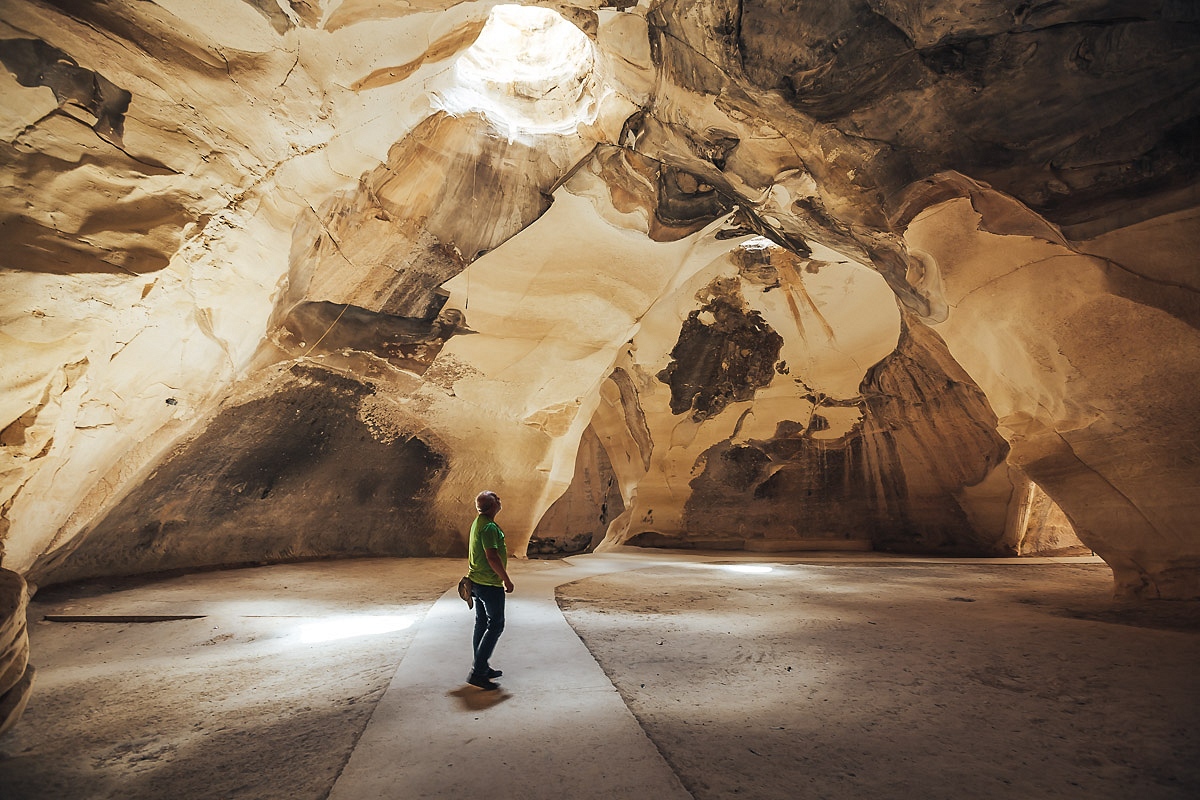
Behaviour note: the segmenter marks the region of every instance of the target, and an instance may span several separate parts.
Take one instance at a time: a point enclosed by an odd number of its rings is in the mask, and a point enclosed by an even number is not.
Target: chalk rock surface
[[[29,597],[25,581],[20,575],[9,570],[0,569],[0,735],[19,720],[31,693],[36,671],[29,661],[30,650],[26,617]]]
[[[515,552],[543,556],[622,544],[767,550],[866,548],[981,555],[1062,552],[1087,544],[1113,567],[1118,592],[1146,597],[1200,597],[1199,277],[1191,251],[1199,233],[1200,18],[1188,3],[1105,0],[1057,4],[833,0],[821,3],[713,0],[548,4],[112,0],[102,3],[11,1],[0,10],[0,218],[6,247],[0,253],[0,539],[5,567],[43,582],[211,565],[364,554],[461,554],[476,492],[490,488],[506,499],[502,522]]]

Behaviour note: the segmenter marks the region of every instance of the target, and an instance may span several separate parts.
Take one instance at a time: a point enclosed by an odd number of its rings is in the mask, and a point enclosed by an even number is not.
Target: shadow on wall
[[[572,484],[541,518],[527,547],[527,556],[531,558],[554,558],[593,551],[603,539],[611,522],[625,510],[617,479],[607,453],[593,428],[589,426],[585,431],[579,447]]]
[[[367,382],[305,362],[279,364],[251,378],[240,396],[252,399],[228,401],[197,437],[183,444],[74,545],[43,559],[30,573],[39,584],[182,569],[327,557],[370,556],[453,556],[465,554],[461,540],[425,511],[448,463],[439,442],[393,400]]]

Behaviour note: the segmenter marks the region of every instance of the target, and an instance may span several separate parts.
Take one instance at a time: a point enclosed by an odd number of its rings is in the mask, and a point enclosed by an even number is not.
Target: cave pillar
[[[1010,444],[1009,462],[1024,472],[1060,506],[1081,540],[1113,568],[1116,595],[1146,598],[1200,598],[1200,463],[1194,442],[1200,441],[1200,406],[1194,388],[1200,380],[1200,339],[1194,290],[1139,273],[1139,264],[1091,256],[1024,206],[982,185],[958,179],[959,197],[928,202],[907,224],[906,243],[925,269],[918,278],[938,314],[931,322],[957,360],[984,391],[997,416],[998,430]],[[1141,252],[1153,252],[1154,242],[1145,239]]]
[[[1012,437],[1010,456],[1065,512],[1080,540],[1103,558],[1113,571],[1116,595],[1152,599],[1180,599],[1200,597],[1200,557],[1180,538],[1164,536],[1138,504],[1154,501],[1142,492],[1130,496],[1113,484],[1103,471],[1085,462],[1056,431],[1046,430],[1034,435],[1020,434]]]
[[[20,575],[10,570],[0,569],[0,735],[15,725],[23,713],[31,692],[35,670],[29,663],[29,646],[26,615],[29,597],[27,584]]]

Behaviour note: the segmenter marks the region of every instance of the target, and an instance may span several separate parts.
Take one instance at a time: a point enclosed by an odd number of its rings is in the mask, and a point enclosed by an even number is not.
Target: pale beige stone
[[[578,528],[588,502],[614,506],[603,535],[589,523],[579,533],[604,548],[645,536],[677,544],[770,549],[810,542],[985,553],[1037,552],[1074,546],[1054,503],[1084,541],[1114,567],[1118,591],[1154,598],[1200,595],[1194,387],[1198,376],[1195,157],[1187,142],[1199,45],[1179,6],[1094,3],[995,9],[964,3],[843,3],[797,9],[785,3],[672,0],[615,7],[428,2],[114,2],[60,6],[15,0],[1,14],[0,203],[6,248],[0,263],[0,537],[5,568],[52,579],[239,560],[453,550],[481,487],[504,493],[514,551],[558,522]],[[262,527],[259,552],[201,517],[205,460],[192,447],[210,428],[244,431],[244,444],[273,442],[282,420],[237,417],[295,390],[389,458],[421,442],[420,503],[432,530],[388,534],[388,510],[341,539],[325,536],[315,505],[264,516],[238,491],[236,511]],[[234,449],[228,475],[257,465],[277,483],[300,463],[334,484],[329,502],[383,503],[369,466],[347,455],[309,461],[263,446]],[[196,476],[197,485],[165,485],[165,474]]]

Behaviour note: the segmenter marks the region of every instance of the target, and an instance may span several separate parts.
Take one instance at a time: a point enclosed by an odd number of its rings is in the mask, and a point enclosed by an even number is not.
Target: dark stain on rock
[[[729,447],[721,452],[718,461],[713,465],[715,480],[741,493],[762,482],[767,465],[771,463],[771,457],[757,447],[750,445],[738,445]]]
[[[730,193],[699,174],[669,166],[656,159],[626,148],[611,146],[598,146],[581,168],[604,181],[615,209],[623,213],[638,212],[647,215],[649,223],[648,234],[654,242],[676,241],[698,231],[730,210]],[[642,119],[637,114],[627,124]]]
[[[750,283],[775,289],[779,284],[779,274],[773,262],[772,255],[774,248],[768,247],[742,246],[731,250],[728,257],[737,267],[740,275]]]
[[[964,488],[979,484],[1006,457],[1007,445],[995,430],[996,420],[983,395],[950,356],[937,334],[909,318],[903,327],[897,350],[867,372],[858,398],[833,401],[811,391],[806,399],[819,405],[807,422],[781,420],[772,439],[717,443],[700,457],[680,528],[687,533],[636,537],[631,543],[656,546],[732,547],[731,542],[762,540],[870,540],[875,549],[969,555],[996,555],[1004,530],[979,530],[955,498]],[[832,440],[812,437],[831,426],[819,412],[821,404],[840,406],[858,404],[864,420],[845,435]]]
[[[860,389],[864,399],[863,439],[874,448],[876,458],[894,459],[894,470],[904,474],[906,487],[893,482],[882,482],[884,510],[888,516],[906,519],[905,526],[880,526],[873,537],[877,549],[917,552],[940,552],[969,555],[995,555],[1004,530],[979,530],[955,499],[962,489],[980,484],[1006,457],[1010,447],[997,431],[997,420],[984,394],[950,354],[941,338],[931,329],[908,315],[904,316],[898,349],[868,370]]]
[[[28,87],[49,87],[60,104],[72,103],[96,119],[92,127],[100,136],[119,144],[123,135],[124,119],[133,95],[96,72],[82,67],[67,53],[39,39],[0,39],[0,60],[21,85]]]
[[[770,327],[758,312],[749,309],[735,283],[718,279],[706,290],[709,298],[700,309],[692,311],[682,326],[679,338],[671,353],[672,361],[656,377],[671,388],[671,409],[673,414],[682,414],[693,409],[693,418],[699,421],[719,413],[730,403],[752,399],[757,389],[769,385],[775,374],[775,367],[783,342],[782,337]]]
[[[702,139],[698,139],[693,142],[693,146],[697,155],[713,164],[718,170],[724,170],[726,162],[733,154],[740,143],[739,137],[732,132],[716,130],[709,130]]]
[[[415,254],[411,264],[404,267],[405,279],[397,283],[381,309],[383,313],[401,316],[415,317],[428,320],[437,316],[448,298],[442,292],[441,286],[445,281],[461,272],[467,263],[453,246],[438,242]]]
[[[663,165],[659,171],[657,215],[664,224],[673,227],[684,227],[696,230],[728,212],[731,206],[717,189],[702,177],[689,172]]]
[[[459,329],[461,313],[453,310],[432,320],[418,319],[368,311],[357,307],[324,302],[311,302],[298,304],[284,320],[278,344],[292,355],[320,355],[347,350],[372,354],[398,367],[420,374],[426,370],[451,336]]]

